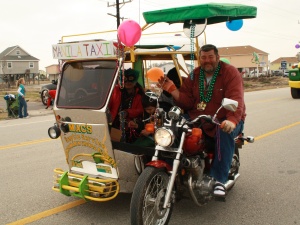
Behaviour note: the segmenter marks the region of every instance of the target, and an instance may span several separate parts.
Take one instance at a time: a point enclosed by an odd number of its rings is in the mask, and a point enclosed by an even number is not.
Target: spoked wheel
[[[147,167],[142,173],[139,178],[137,182],[133,191],[130,207],[131,221],[131,225],[163,225],[168,224],[170,218],[172,213],[173,204],[171,200],[169,207],[164,209],[163,204],[165,197],[165,192],[168,184],[169,178],[164,170],[152,167]]]

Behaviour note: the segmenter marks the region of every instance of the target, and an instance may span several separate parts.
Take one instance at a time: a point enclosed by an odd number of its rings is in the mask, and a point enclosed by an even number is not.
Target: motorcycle
[[[156,144],[155,151],[151,161],[145,165],[146,167],[139,177],[133,191],[130,208],[131,220],[131,225],[166,224],[169,222],[175,202],[188,195],[196,205],[202,206],[214,199],[213,190],[216,181],[208,174],[214,157],[214,145],[209,144],[202,132],[202,128],[205,123],[213,124],[222,128],[223,124],[218,122],[216,118],[220,109],[224,108],[231,111],[235,111],[239,102],[230,99],[224,98],[220,107],[217,111],[214,116],[206,115],[201,115],[191,121],[186,120],[180,107],[174,106],[167,113],[158,107],[155,114],[156,120],[154,138]],[[241,132],[235,139],[235,149],[229,174],[228,179],[225,185],[226,190],[230,190],[234,185],[239,176],[239,169],[240,165],[239,156],[239,150],[245,142],[253,143],[255,138],[250,136],[246,137]],[[148,92],[147,95],[152,98],[157,100],[157,95]]]

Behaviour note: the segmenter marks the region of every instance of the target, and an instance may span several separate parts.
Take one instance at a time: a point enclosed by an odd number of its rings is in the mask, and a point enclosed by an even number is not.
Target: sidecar
[[[183,29],[193,41],[190,46],[179,46],[175,43],[154,45],[142,45],[126,46],[116,39],[106,40],[101,38],[106,33],[98,32],[100,38],[85,40],[87,34],[62,36],[59,44],[52,45],[53,57],[59,60],[61,72],[58,82],[56,96],[53,108],[55,123],[48,131],[49,136],[54,139],[60,137],[68,168],[67,172],[57,167],[54,171],[55,176],[53,190],[68,196],[75,196],[86,200],[99,201],[107,201],[116,197],[120,192],[131,193],[139,175],[142,171],[146,162],[144,155],[153,156],[154,149],[136,146],[121,141],[119,132],[111,128],[111,121],[108,106],[114,86],[121,78],[123,69],[131,67],[141,72],[138,81],[145,90],[150,89],[158,93],[162,90],[157,89],[154,81],[147,78],[147,72],[151,63],[164,61],[169,62],[174,66],[180,76],[188,76],[193,68],[188,68],[185,63],[190,62],[194,67],[198,65],[197,58],[200,46],[198,39],[207,25],[222,22],[245,18],[255,18],[257,8],[249,6],[230,4],[204,4],[142,13],[147,24],[141,28],[143,32],[156,23],[183,23]],[[71,37],[81,37],[83,41],[65,41]],[[140,43],[144,37],[143,34]]]

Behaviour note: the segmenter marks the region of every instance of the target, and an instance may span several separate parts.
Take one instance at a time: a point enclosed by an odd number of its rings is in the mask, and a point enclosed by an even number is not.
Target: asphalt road
[[[197,207],[189,198],[176,203],[170,223],[172,225],[182,224],[235,225],[275,225],[300,224],[300,190],[299,186],[300,174],[300,160],[298,139],[300,128],[300,101],[291,98],[289,88],[281,88],[272,90],[249,92],[244,95],[247,106],[247,114],[245,130],[245,135],[251,135],[256,137],[255,143],[245,145],[240,153],[241,159],[240,178],[224,202],[213,201],[202,207]],[[130,194],[121,194],[114,200],[102,203],[85,202],[74,197],[68,197],[51,190],[54,168],[59,167],[67,170],[65,159],[60,140],[49,140],[47,133],[47,129],[54,124],[54,115],[45,115],[43,116],[34,116],[27,120],[8,120],[0,121],[0,135],[1,139],[0,152],[0,171],[1,178],[0,193],[1,197],[0,212],[0,224],[20,224],[53,225],[66,224],[97,225],[119,225],[130,224],[129,214]]]

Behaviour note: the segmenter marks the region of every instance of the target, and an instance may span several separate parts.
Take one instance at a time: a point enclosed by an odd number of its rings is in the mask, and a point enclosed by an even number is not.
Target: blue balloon
[[[228,21],[226,23],[227,28],[232,31],[236,31],[240,29],[241,29],[241,28],[243,25],[243,21],[241,18],[240,20],[236,20]]]
[[[177,50],[181,49],[181,46],[173,46],[171,47],[175,50]],[[171,49],[172,48],[168,46],[167,48],[170,52]]]

